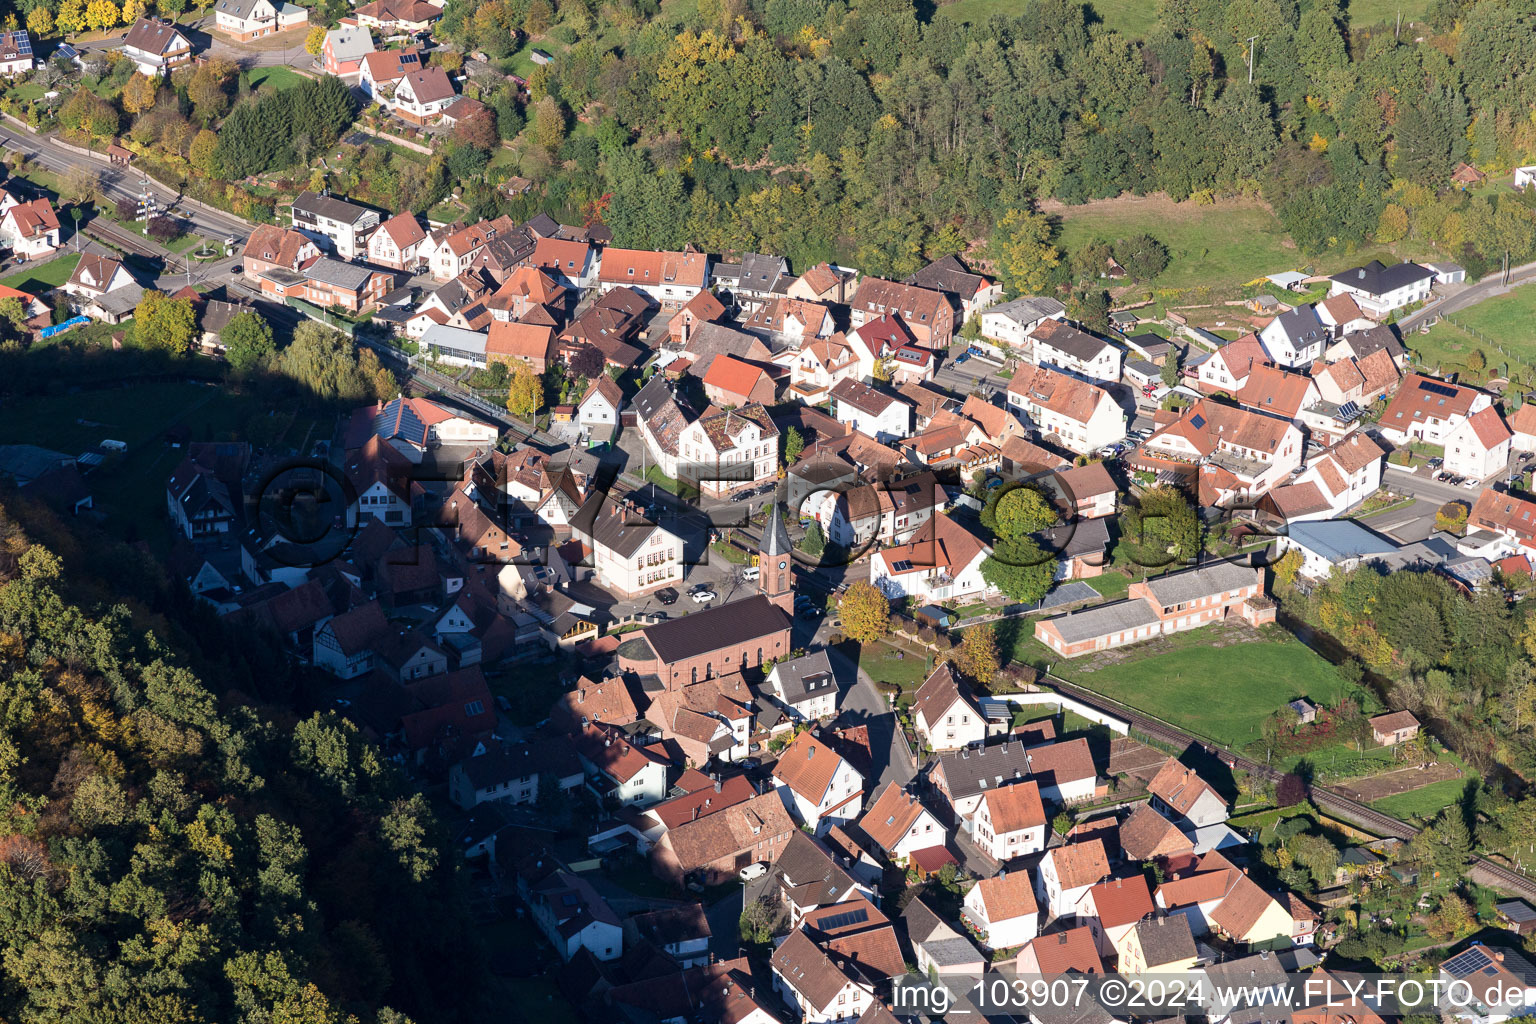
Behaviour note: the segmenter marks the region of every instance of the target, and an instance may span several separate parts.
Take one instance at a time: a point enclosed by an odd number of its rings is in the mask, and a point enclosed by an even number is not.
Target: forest
[[[353,726],[332,714],[297,714],[286,708],[292,678],[277,644],[226,630],[140,550],[97,535],[83,537],[42,510],[9,494],[0,517],[0,796],[0,1019],[19,1022],[259,1022],[401,1024],[410,1020],[459,1020],[477,1012],[474,979],[482,962],[453,858],[428,804]]]

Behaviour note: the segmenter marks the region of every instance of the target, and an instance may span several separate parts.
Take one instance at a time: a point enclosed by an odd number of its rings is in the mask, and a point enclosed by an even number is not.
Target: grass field
[[[1437,782],[1413,791],[1375,801],[1371,806],[1383,812],[1403,819],[1426,821],[1434,817],[1444,808],[1460,800],[1467,785],[1476,783],[1476,777],[1465,777]]]
[[[928,659],[912,653],[899,651],[883,643],[873,643],[854,648],[849,654],[856,654],[859,665],[875,682],[898,687],[905,692],[915,691],[928,676]]]
[[[1156,6],[1146,0],[1089,0],[1092,11],[1104,26],[1127,35],[1140,37],[1148,34],[1157,23]],[[966,23],[983,23],[996,13],[1016,17],[1023,9],[1019,0],[958,0],[937,7],[937,15]]]
[[[1170,266],[1151,284],[1158,288],[1233,287],[1267,274],[1292,269],[1305,261],[1297,251],[1285,244],[1287,235],[1269,208],[1254,202],[1225,202],[1202,207],[1190,202],[1175,204],[1163,196],[1129,197],[1071,207],[1051,206],[1050,212],[1061,219],[1061,231],[1055,245],[1068,254],[1097,239],[1112,241],[1146,231],[1169,248]]]
[[[1442,320],[1425,333],[1410,335],[1405,341],[1416,357],[1427,365],[1449,372],[1461,372],[1477,382],[1503,373],[1503,365],[1512,357],[1536,366],[1536,287],[1519,287],[1506,295],[1490,298],[1452,315],[1453,322]],[[1483,353],[1486,365],[1481,371],[1469,369],[1466,360],[1475,350]],[[1501,345],[1510,352],[1510,357],[1500,353],[1494,344]]]
[[[27,264],[20,270],[0,280],[1,285],[37,294],[62,286],[69,278],[78,264],[80,256],[70,253],[43,263]]]
[[[1351,27],[1356,28],[1393,22],[1400,11],[1405,23],[1424,19],[1430,5],[1430,0],[1351,0],[1346,5],[1346,16]]]
[[[1066,679],[1224,745],[1241,747],[1259,737],[1262,720],[1290,700],[1302,695],[1329,706],[1338,699],[1341,683],[1334,666],[1277,626],[1264,629],[1259,640],[1214,648],[1209,627],[1172,637],[1158,653],[1131,657],[1092,671],[1093,658],[1057,662],[1052,670]]]
[[[249,72],[250,87],[253,91],[264,85],[276,92],[296,87],[308,79],[286,66],[257,67]]]

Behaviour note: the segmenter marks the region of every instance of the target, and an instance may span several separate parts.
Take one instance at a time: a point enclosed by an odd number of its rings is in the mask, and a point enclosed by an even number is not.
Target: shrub
[[[935,642],[936,636],[936,631],[930,627],[924,626],[918,630],[918,636],[921,641],[926,644],[931,644]]]

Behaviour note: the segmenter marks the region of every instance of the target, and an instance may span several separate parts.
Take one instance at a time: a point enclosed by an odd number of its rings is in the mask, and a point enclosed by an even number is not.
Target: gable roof
[[[1294,419],[1300,412],[1304,402],[1314,386],[1312,380],[1303,374],[1291,373],[1272,365],[1259,365],[1253,367],[1247,381],[1235,397],[1240,404],[1268,413]]]
[[[1142,803],[1119,827],[1119,839],[1122,849],[1129,860],[1143,862],[1179,853],[1193,853],[1193,845],[1171,822],[1160,814],[1148,803]]]
[[[186,39],[172,23],[151,18],[144,17],[137,20],[123,40],[123,46],[162,56],[177,47],[177,39],[183,45],[189,45]]]
[[[1146,918],[1136,924],[1136,933],[1145,965],[1149,968],[1196,958],[1197,952],[1187,916],[1182,914],[1172,914]]]
[[[666,837],[685,874],[726,858],[755,849],[768,840],[795,831],[795,826],[778,794],[771,791],[668,828]]]
[[[1068,844],[1048,850],[1045,857],[1054,864],[1060,887],[1065,890],[1094,885],[1109,875],[1109,868],[1104,845],[1100,839],[1094,838],[1084,842]]]
[[[423,61],[418,47],[411,46],[400,49],[393,49],[371,52],[365,55],[363,59],[364,69],[368,78],[376,82],[387,82],[403,78],[409,73],[420,70]]]
[[[547,360],[555,344],[555,333],[551,327],[514,321],[495,320],[491,323],[486,336],[486,355],[500,355],[523,360]]]
[[[1102,974],[1104,970],[1091,929],[1084,924],[1066,930],[1036,937],[1024,947],[1032,952],[1043,975],[1063,974],[1073,971],[1083,973]]]
[[[1046,818],[1037,783],[1031,780],[1017,782],[984,792],[981,797],[988,809],[993,833],[1000,836],[1025,829],[1045,827]]]
[[[771,671],[777,680],[785,702],[792,705],[835,689],[836,682],[827,651],[822,649],[795,659],[777,664]]]
[[[815,805],[819,805],[826,793],[839,767],[845,762],[839,755],[810,732],[801,732],[781,753],[772,773],[774,778],[782,782],[795,793]]]
[[[1224,806],[1226,802],[1213,787],[1192,770],[1173,758],[1168,758],[1148,785],[1148,792],[1179,814],[1187,814],[1204,794],[1208,793],[1214,797]],[[1253,570],[1243,567],[1250,575]]]
[[[1379,422],[1383,428],[1403,430],[1430,417],[1445,421],[1457,416],[1466,416],[1480,392],[1472,388],[1439,380],[1412,372],[1405,377],[1397,393],[1383,413]]]
[[[986,912],[988,920],[994,924],[1020,917],[1031,917],[1039,912],[1029,871],[1014,871],[983,879],[977,883],[980,899]]]
[[[1126,878],[1118,878],[1102,882],[1090,888],[1088,894],[1092,899],[1096,914],[1103,928],[1111,928],[1133,923],[1153,913],[1155,908],[1144,875],[1137,874]]]
[[[853,979],[840,969],[803,931],[795,931],[775,950],[770,959],[771,966],[796,992],[817,1010],[822,1010],[829,1006]]]
[[[1027,364],[1022,365],[1007,386],[1008,393],[1024,398],[1027,405],[1037,405],[1079,423],[1087,423],[1103,403],[1113,401],[1105,391],[1086,382],[1049,368]]]
[[[1469,416],[1468,424],[1479,441],[1487,450],[1511,439],[1512,434],[1496,407],[1491,405]]]
[[[893,853],[898,843],[905,837],[926,810],[920,801],[896,782],[890,781],[882,787],[859,821],[860,826],[867,836],[888,853]]]
[[[410,92],[419,103],[438,102],[452,98],[455,94],[451,80],[443,69],[438,67],[429,67],[406,75],[401,87],[409,86]]]
[[[766,374],[759,366],[737,359],[729,354],[721,354],[711,361],[710,367],[703,377],[703,381],[706,387],[715,387],[731,395],[748,399]]]
[[[954,703],[968,699],[969,694],[956,677],[950,663],[945,661],[935,668],[916,693],[913,702],[912,715],[922,714],[932,728]]]

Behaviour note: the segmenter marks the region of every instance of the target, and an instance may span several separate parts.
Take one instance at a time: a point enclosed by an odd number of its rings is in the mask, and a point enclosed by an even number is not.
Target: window
[[[467,703],[464,705],[466,716],[472,717],[484,713],[484,707],[483,702],[478,700]]]

